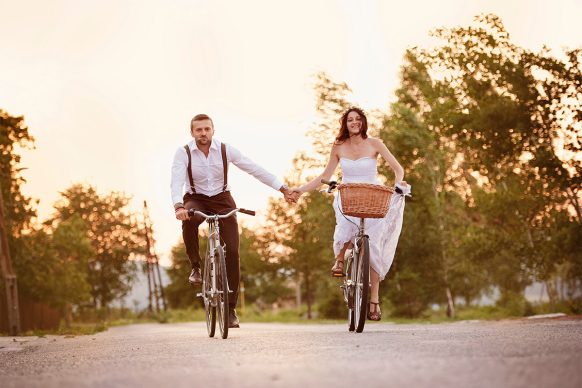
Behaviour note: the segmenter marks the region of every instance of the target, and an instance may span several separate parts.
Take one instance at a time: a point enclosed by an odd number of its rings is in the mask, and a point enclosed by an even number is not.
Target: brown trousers
[[[229,287],[234,292],[230,296],[229,301],[230,307],[234,308],[237,303],[240,278],[239,237],[239,232],[236,214],[228,218],[219,220],[220,233],[221,239],[226,246],[226,264]],[[209,213],[221,213],[236,208],[236,204],[229,191],[225,191],[215,196],[210,197],[200,194],[186,194],[184,197],[184,205],[186,209],[194,209]],[[199,250],[199,226],[205,220],[200,216],[195,216],[188,220],[182,222],[182,227],[183,237],[189,259],[193,268],[200,268],[200,264],[201,260]]]

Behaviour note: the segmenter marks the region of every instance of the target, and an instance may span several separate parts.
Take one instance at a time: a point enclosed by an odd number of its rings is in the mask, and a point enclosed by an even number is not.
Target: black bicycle
[[[221,244],[220,233],[219,220],[230,217],[238,212],[254,216],[256,212],[245,209],[238,208],[230,210],[227,214],[207,214],[194,209],[187,210],[189,216],[199,215],[205,218],[208,224],[208,246],[205,258],[202,287],[202,291],[196,295],[203,298],[206,318],[207,329],[209,337],[214,337],[216,325],[217,315],[222,339],[228,338],[229,318],[229,294],[233,292],[229,287],[228,283],[226,267],[226,250],[225,245]]]

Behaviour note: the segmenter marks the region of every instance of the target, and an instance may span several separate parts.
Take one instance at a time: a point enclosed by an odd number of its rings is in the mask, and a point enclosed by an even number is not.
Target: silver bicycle
[[[344,270],[345,276],[340,287],[342,290],[344,298],[348,308],[348,328],[350,332],[362,333],[367,318],[368,308],[368,300],[370,292],[370,247],[369,237],[365,231],[366,218],[359,217],[359,223],[357,232],[353,238],[352,250],[347,250],[344,259]],[[322,191],[330,193],[338,187],[338,182],[334,181],[329,181],[321,179],[321,183],[328,185],[328,189]],[[405,196],[410,196],[410,193],[405,193],[398,187],[394,187],[393,192]]]
[[[360,218],[360,222],[357,233],[354,237],[354,243],[351,251],[347,251],[344,260],[344,268],[345,276],[341,288],[343,292],[344,299],[348,308],[348,328],[350,332],[355,332],[360,333],[363,331],[367,315],[367,305],[370,289],[369,239],[368,235],[365,234],[365,218]],[[337,188],[338,182],[322,180],[320,181],[330,187],[326,191],[330,193]]]
[[[229,287],[228,283],[226,267],[226,248],[224,244],[221,244],[220,233],[219,220],[230,217],[238,212],[254,216],[256,212],[240,208],[230,210],[227,214],[209,214],[193,209],[187,210],[190,217],[197,215],[204,217],[208,224],[208,246],[205,258],[202,287],[202,291],[196,295],[202,297],[205,310],[207,329],[209,337],[214,337],[216,325],[217,315],[222,339],[228,338],[229,318],[229,294],[233,292]]]

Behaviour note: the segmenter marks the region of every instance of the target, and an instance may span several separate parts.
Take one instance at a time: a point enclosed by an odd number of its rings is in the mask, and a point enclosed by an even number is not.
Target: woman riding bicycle
[[[363,111],[353,106],[343,114],[340,120],[340,127],[339,132],[332,146],[328,163],[321,175],[302,186],[294,189],[297,198],[304,193],[319,188],[322,179],[329,180],[339,163],[342,169],[342,183],[363,183],[380,184],[377,178],[377,159],[380,154],[396,174],[396,185],[404,192],[409,192],[410,187],[404,180],[404,170],[382,141],[367,135],[367,120]],[[377,321],[381,319],[381,312],[379,306],[379,283],[387,274],[393,261],[394,253],[402,225],[403,197],[399,195],[394,195],[391,200],[390,209],[386,217],[378,219],[366,219],[366,233],[370,238],[371,292],[368,319]],[[336,223],[333,246],[335,257],[335,262],[331,270],[333,276],[343,276],[345,251],[349,248],[358,229],[358,219],[344,215],[341,211],[338,193],[333,205],[336,215]]]

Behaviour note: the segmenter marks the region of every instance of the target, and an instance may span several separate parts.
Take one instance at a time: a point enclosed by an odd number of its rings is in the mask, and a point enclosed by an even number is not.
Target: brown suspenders
[[[227,186],[228,170],[228,163],[226,153],[226,147],[225,143],[221,143],[221,153],[223,164],[223,181],[224,183],[223,188],[223,192],[226,191]],[[190,186],[193,192],[196,193],[192,173],[191,153],[188,145],[185,145],[184,148],[186,152],[188,157],[188,161],[187,170]]]
[[[223,165],[223,180],[224,184],[223,188],[223,192],[226,191],[227,186],[228,170],[228,163],[226,153],[226,147],[225,143],[221,143],[221,150]]]
[[[191,160],[191,153],[188,145],[185,145],[184,147],[188,157],[188,161],[187,170],[190,186],[190,187],[194,194],[195,192],[196,194],[195,186],[194,188],[194,183],[192,175]]]

